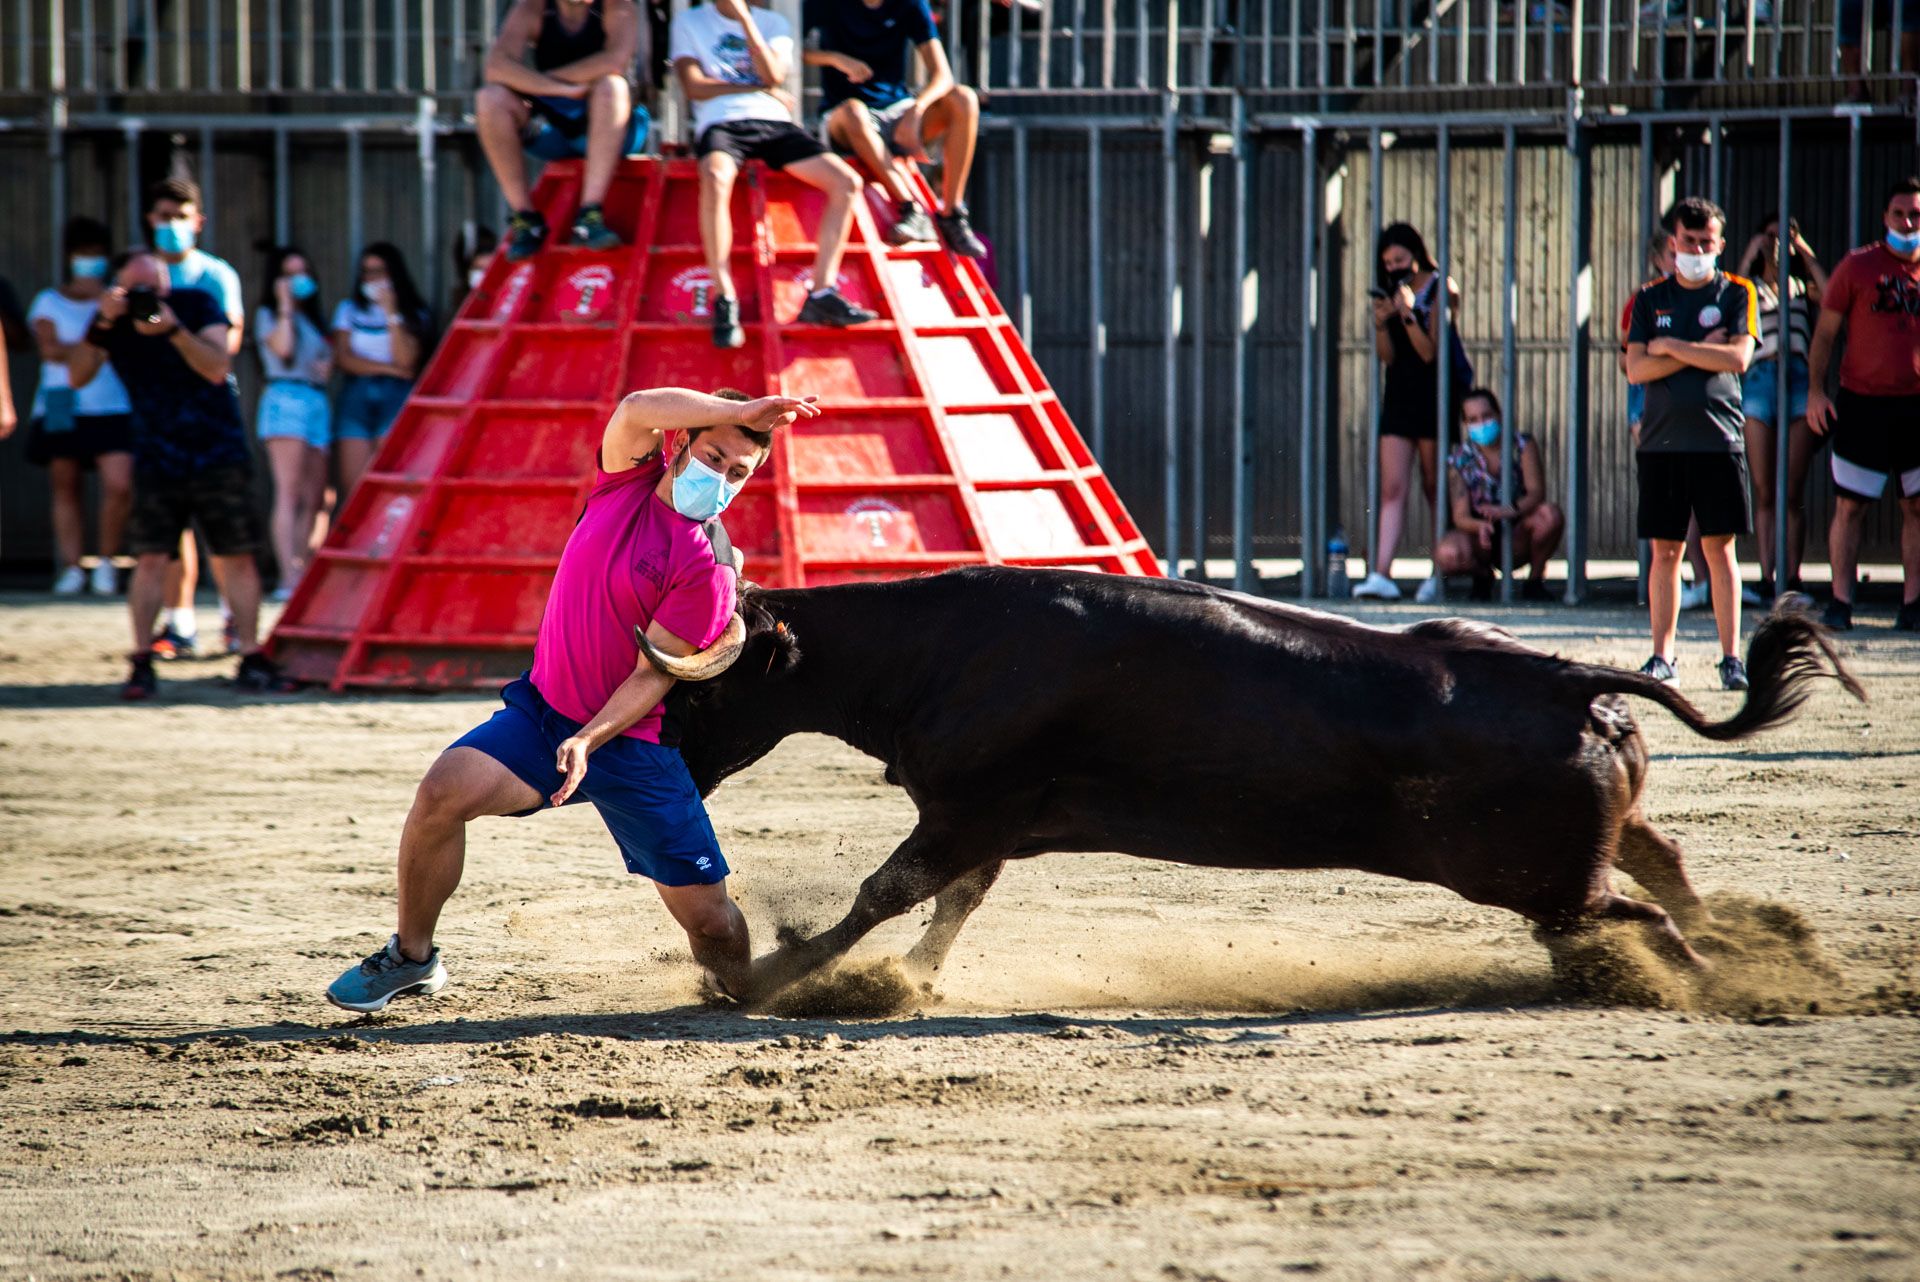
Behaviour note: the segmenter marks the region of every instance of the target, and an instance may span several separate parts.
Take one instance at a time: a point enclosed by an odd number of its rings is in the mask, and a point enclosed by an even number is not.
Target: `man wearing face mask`
[[[1674,274],[1644,286],[1634,297],[1628,336],[1628,380],[1648,388],[1636,456],[1639,485],[1638,534],[1653,546],[1648,588],[1653,654],[1640,671],[1672,683],[1680,595],[1680,564],[1690,521],[1697,518],[1712,586],[1712,601],[1722,655],[1718,670],[1723,689],[1745,690],[1749,682],[1738,654],[1740,595],[1734,538],[1752,532],[1740,381],[1759,339],[1758,298],[1751,282],[1718,270],[1717,259],[1724,246],[1725,213],[1709,201],[1691,196],[1678,202],[1664,219],[1674,247]]]
[[[227,320],[225,343],[230,356],[237,356],[244,344],[244,303],[239,275],[228,262],[197,247],[205,228],[206,216],[199,186],[186,178],[168,178],[147,188],[145,217],[148,238],[175,288],[197,290],[213,296]],[[154,643],[154,654],[162,659],[191,657],[197,645],[197,622],[194,604],[198,573],[198,556],[190,530],[181,540],[177,559],[168,568],[162,628]]]
[[[813,399],[662,388],[626,396],[603,432],[594,485],[561,557],[539,631],[532,670],[503,691],[504,707],[441,754],[421,782],[402,834],[398,864],[398,928],[386,945],[340,976],[326,991],[329,1002],[351,1011],[379,1011],[395,997],[436,993],[447,981],[433,938],[439,914],[463,873],[466,823],[481,816],[522,816],[584,799],[602,816],[630,872],[652,879],[667,909],[687,934],[694,958],[724,992],[741,993],[751,959],[746,922],[724,888],[728,870],[700,798],[663,722],[663,701],[672,683],[638,651],[636,630],[666,655],[685,656],[715,643],[734,614],[737,575],[730,555],[716,555],[714,521],[771,452],[774,429],[819,413]],[[686,434],[676,450],[667,449],[670,433]]]
[[[1814,432],[1832,435],[1831,471],[1836,487],[1836,506],[1829,535],[1833,595],[1823,614],[1823,622],[1836,629],[1851,629],[1859,544],[1865,516],[1897,475],[1900,488],[1904,590],[1895,628],[1920,632],[1920,176],[1896,182],[1884,207],[1882,240],[1852,252],[1831,274],[1810,348],[1807,422]],[[1826,377],[1834,344],[1844,327],[1847,337],[1836,398],[1828,399]]]

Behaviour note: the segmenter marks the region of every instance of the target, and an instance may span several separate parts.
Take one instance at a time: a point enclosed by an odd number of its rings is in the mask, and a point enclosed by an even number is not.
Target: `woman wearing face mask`
[[[353,295],[336,307],[331,328],[335,362],[345,376],[337,408],[335,428],[341,502],[346,500],[405,401],[427,351],[431,317],[397,248],[388,242],[369,244],[361,255],[358,280]]]
[[[1776,539],[1775,478],[1777,382],[1781,329],[1780,243],[1777,215],[1770,214],[1745,249],[1737,273],[1753,281],[1759,302],[1761,338],[1752,363],[1741,379],[1746,449],[1753,485],[1755,531],[1762,571],[1757,600],[1771,600],[1774,594],[1774,555]],[[1788,576],[1790,585],[1797,585],[1805,538],[1804,497],[1809,470],[1818,445],[1805,417],[1809,386],[1806,354],[1811,330],[1810,308],[1817,310],[1828,276],[1792,219],[1788,226],[1792,263],[1787,274],[1789,418],[1787,521]]]
[[[1559,546],[1565,521],[1559,509],[1545,500],[1546,486],[1540,451],[1532,435],[1516,434],[1512,452],[1519,469],[1511,506],[1501,504],[1503,414],[1496,394],[1487,388],[1474,388],[1466,393],[1461,416],[1466,441],[1448,457],[1449,498],[1453,528],[1440,543],[1435,562],[1442,574],[1472,574],[1474,581],[1473,599],[1489,600],[1500,557],[1501,526],[1511,526],[1514,559],[1529,563],[1529,576],[1521,590],[1522,600],[1549,601],[1545,583],[1546,564]]]
[[[61,286],[41,291],[32,301],[28,317],[42,358],[41,377],[30,415],[28,458],[49,468],[52,487],[54,536],[61,569],[52,589],[56,595],[75,595],[89,586],[95,595],[114,595],[117,580],[111,558],[120,551],[132,499],[131,410],[125,388],[110,367],[101,370],[83,388],[71,388],[67,366],[71,350],[85,342],[107,282],[109,230],[97,220],[83,217],[71,220],[64,232],[68,278]],[[91,468],[100,478],[99,557],[90,577],[79,565],[84,539],[84,478]]]
[[[267,287],[253,326],[266,381],[257,412],[258,431],[268,455],[274,483],[272,534],[281,579],[271,599],[287,601],[310,556],[315,523],[326,484],[332,414],[325,387],[332,372],[332,351],[323,328],[325,317],[309,259],[298,248],[278,247],[268,253]]]
[[[1384,387],[1379,429],[1380,509],[1369,574],[1353,590],[1353,597],[1396,600],[1401,594],[1390,573],[1404,525],[1411,473],[1417,456],[1424,490],[1431,502],[1436,477],[1438,386],[1438,314],[1433,302],[1440,282],[1436,266],[1418,232],[1406,223],[1394,223],[1381,232],[1377,260],[1379,283],[1373,291],[1372,311],[1375,345],[1384,368]],[[1446,282],[1451,344],[1451,396],[1456,410],[1474,375],[1459,337],[1458,285],[1451,280]],[[1424,603],[1437,597],[1439,579],[1435,575],[1422,584],[1415,598]]]

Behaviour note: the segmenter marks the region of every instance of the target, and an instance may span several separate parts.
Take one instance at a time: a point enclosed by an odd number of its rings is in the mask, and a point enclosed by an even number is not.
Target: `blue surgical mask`
[[[1496,419],[1472,424],[1467,427],[1467,435],[1476,446],[1487,447],[1491,446],[1499,442],[1501,431],[1501,422]]]
[[[290,277],[290,293],[294,299],[303,301],[314,296],[317,291],[317,283],[309,274],[299,273]]]
[[[692,520],[704,522],[719,516],[739,492],[740,486],[728,484],[724,476],[689,454],[686,468],[674,479],[672,490],[674,508],[682,515]]]
[[[155,248],[162,253],[184,253],[194,248],[196,236],[189,219],[174,219],[160,224],[153,232]]]
[[[90,279],[101,280],[107,277],[109,261],[105,256],[85,256],[75,255],[70,260],[70,268],[73,276],[77,279]]]
[[[1912,253],[1920,248],[1920,231],[1910,232],[1898,232],[1888,229],[1885,234],[1885,243],[1894,253],[1904,256]]]

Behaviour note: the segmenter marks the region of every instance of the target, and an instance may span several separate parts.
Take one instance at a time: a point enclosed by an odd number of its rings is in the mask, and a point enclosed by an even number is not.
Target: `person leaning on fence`
[[[1378,282],[1371,292],[1375,343],[1383,368],[1383,393],[1379,426],[1380,507],[1369,573],[1352,591],[1353,597],[1395,600],[1402,594],[1390,575],[1405,521],[1413,465],[1417,455],[1424,491],[1432,501],[1437,474],[1438,348],[1438,311],[1433,304],[1440,284],[1437,267],[1417,230],[1405,223],[1394,223],[1381,232],[1376,259]],[[1458,422],[1461,399],[1474,378],[1459,336],[1458,284],[1449,278],[1446,283],[1451,354],[1450,421]],[[1415,597],[1424,604],[1437,598],[1440,577],[1435,573],[1422,584]]]
[[[513,0],[488,51],[483,72],[486,81],[475,96],[476,133],[512,214],[507,233],[507,258],[517,261],[538,252],[550,232],[540,211],[532,207],[526,175],[525,152],[545,160],[585,157],[586,166],[569,244],[590,250],[607,251],[624,243],[606,223],[602,207],[620,159],[644,147],[651,123],[646,108],[634,102],[633,76],[647,33],[634,0]]]
[[[1884,494],[1891,477],[1899,478],[1904,592],[1894,627],[1920,632],[1920,177],[1908,177],[1893,185],[1883,211],[1883,238],[1848,255],[1831,274],[1810,348],[1809,427],[1832,438],[1831,469],[1837,492],[1829,539],[1833,592],[1822,621],[1836,629],[1852,628],[1859,544],[1866,513]],[[1838,394],[1830,400],[1824,390],[1833,347],[1844,328],[1847,342],[1840,366]]]
[[[1758,556],[1762,571],[1758,600],[1773,599],[1777,519],[1776,492],[1778,381],[1783,311],[1786,316],[1789,438],[1787,461],[1787,575],[1789,588],[1797,590],[1805,537],[1804,489],[1818,442],[1806,423],[1808,388],[1807,350],[1811,327],[1808,308],[1818,306],[1828,278],[1816,255],[1801,236],[1797,219],[1790,222],[1787,240],[1788,253],[1783,255],[1777,215],[1770,214],[1743,251],[1737,273],[1753,282],[1759,300],[1761,341],[1742,383],[1746,450],[1752,474]],[[1781,262],[1787,261],[1786,307],[1782,306]]]
[[[1442,574],[1472,574],[1474,599],[1491,600],[1494,576],[1500,564],[1502,528],[1511,529],[1514,561],[1530,567],[1520,595],[1524,601],[1549,601],[1545,583],[1546,565],[1560,544],[1565,522],[1559,508],[1547,501],[1544,468],[1537,442],[1530,434],[1516,433],[1513,438],[1513,458],[1518,467],[1512,505],[1502,504],[1502,437],[1506,431],[1499,399],[1490,388],[1473,388],[1465,394],[1461,425],[1466,439],[1448,457],[1448,492],[1453,529],[1443,538],[1436,552],[1436,570]]]
[[[712,334],[715,347],[738,348],[745,342],[731,267],[733,229],[731,192],[740,168],[750,160],[760,161],[822,191],[826,196],[816,235],[817,246],[809,294],[797,322],[842,327],[874,321],[878,314],[849,302],[837,289],[838,271],[850,227],[853,203],[864,185],[853,169],[795,123],[791,105],[781,87],[790,65],[794,44],[788,23],[779,15],[741,0],[715,0],[675,16],[670,35],[671,60],[692,114],[700,176],[700,229],[712,285]],[[773,299],[761,299],[762,308],[772,308]]]
[[[84,343],[107,283],[109,231],[98,219],[74,218],[64,230],[66,282],[35,295],[27,315],[42,359],[39,385],[31,407],[27,454],[30,461],[48,467],[52,491],[53,532],[61,569],[52,588],[55,595],[74,595],[89,586],[95,596],[114,596],[117,585],[112,557],[120,552],[132,499],[131,412],[124,387],[110,369],[99,372],[84,388],[75,389],[69,382],[68,365],[73,348]],[[84,479],[88,470],[96,471],[100,482],[99,555],[90,577],[80,566],[85,526]]]
[[[143,249],[124,254],[114,262],[114,284],[101,297],[97,317],[68,360],[72,385],[83,389],[109,360],[126,389],[131,406],[135,493],[128,541],[138,560],[128,595],[134,647],[122,697],[141,701],[157,694],[151,642],[171,554],[190,525],[197,522],[206,536],[229,601],[241,659],[236,681],[244,690],[273,691],[290,688],[276,666],[261,653],[256,638],[261,586],[254,557],[259,545],[259,524],[252,497],[251,453],[241,416],[227,343],[228,321],[213,298],[198,289],[173,287],[161,261]]]
[[[332,412],[327,390],[333,362],[318,285],[306,255],[296,247],[278,247],[268,252],[265,294],[256,313],[255,335],[266,385],[257,406],[256,426],[271,468],[274,490],[271,532],[280,578],[272,599],[285,602],[306,567],[327,481],[332,435]]]
[[[1746,690],[1748,682],[1738,651],[1741,605],[1734,538],[1751,532],[1749,480],[1745,461],[1740,383],[1758,339],[1758,300],[1751,282],[1718,270],[1717,259],[1724,246],[1725,213],[1709,201],[1691,196],[1677,203],[1664,221],[1672,230],[1675,274],[1644,287],[1635,295],[1628,338],[1628,377],[1647,386],[1646,405],[1636,456],[1639,486],[1638,535],[1653,543],[1648,588],[1653,654],[1640,671],[1673,682],[1682,556],[1690,520],[1697,517],[1712,584],[1713,609],[1722,653],[1718,671],[1724,689]]]
[[[980,108],[976,91],[956,82],[926,0],[807,0],[803,12],[803,28],[819,33],[819,48],[805,53],[805,62],[821,68],[822,134],[836,150],[857,156],[886,189],[895,206],[895,219],[885,238],[894,245],[935,240],[936,234],[952,252],[978,260],[987,250],[971,228],[965,195],[976,145]],[[927,146],[943,141],[942,208],[931,222],[915,196],[910,166],[930,163]],[[909,89],[909,47],[916,52],[926,83],[917,93]]]

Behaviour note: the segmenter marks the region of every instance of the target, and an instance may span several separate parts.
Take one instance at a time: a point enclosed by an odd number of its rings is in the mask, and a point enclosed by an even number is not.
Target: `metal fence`
[[[1631,555],[1629,472],[1611,330],[1657,204],[1684,190],[1727,194],[1737,231],[1764,208],[1791,208],[1830,262],[1867,233],[1884,180],[1915,168],[1915,84],[1896,5],[1868,0],[1858,79],[1832,74],[1842,61],[1834,3],[1666,6],[1649,22],[1638,4],[1385,3],[1076,0],[1030,12],[963,0],[943,27],[957,66],[992,87],[975,202],[1000,251],[1000,292],[1123,496],[1170,563],[1230,556],[1239,585],[1253,586],[1257,558],[1301,557],[1301,592],[1317,592],[1322,550],[1338,525],[1364,545],[1376,506],[1375,367],[1361,314],[1376,228],[1400,216],[1419,223],[1465,291],[1457,326],[1483,376],[1544,445],[1569,516],[1570,596],[1583,592],[1587,557]],[[0,271],[31,281],[58,267],[54,232],[68,212],[123,213],[129,237],[158,151],[182,157],[207,189],[220,249],[243,263],[253,238],[299,239],[329,273],[374,236],[399,241],[439,298],[446,247],[461,228],[498,219],[498,198],[472,141],[469,99],[496,11],[478,0],[0,0],[0,176],[24,218],[0,249]],[[24,481],[0,468],[10,556],[18,555]],[[1869,533],[1870,556],[1898,547],[1885,514]]]
[[[1076,0],[1008,5],[992,0],[937,1],[953,62],[976,87],[1013,96],[1078,91],[1199,94],[1233,90],[1315,95],[1483,90],[1829,84],[1845,70],[1879,80],[1915,70],[1900,0],[1864,0],[1860,31],[1843,32],[1840,0],[1686,0],[1648,5],[1638,0]],[[0,94],[155,94],[213,96],[266,92],[329,95],[462,94],[472,87],[501,6],[493,0],[13,0],[0,4]]]

